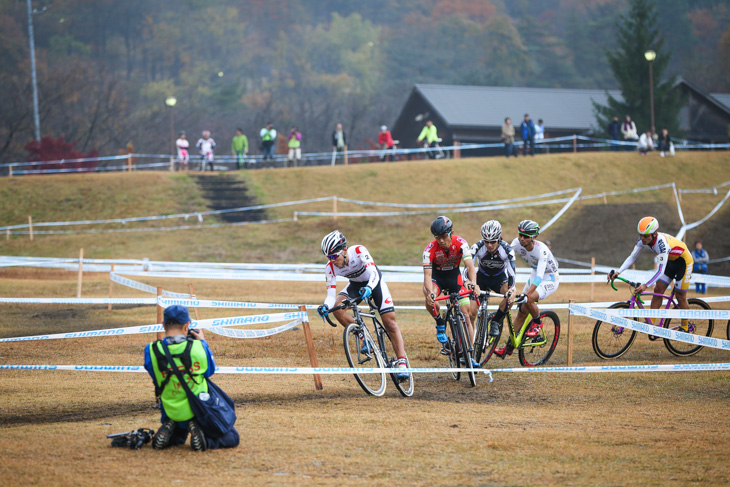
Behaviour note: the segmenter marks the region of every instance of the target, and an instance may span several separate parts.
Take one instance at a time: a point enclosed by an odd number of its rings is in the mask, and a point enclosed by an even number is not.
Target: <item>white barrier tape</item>
[[[301,319],[296,320],[291,322],[274,328],[266,329],[248,330],[227,328],[216,326],[208,328],[208,331],[220,335],[232,338],[245,339],[250,339],[266,337],[281,333],[289,330],[303,323]]]
[[[677,239],[682,239],[686,231],[693,229],[702,224],[714,215],[724,204],[730,196],[730,189],[724,197],[705,217],[698,221],[688,225],[684,225],[680,230],[677,235]]]
[[[719,263],[723,262],[730,261],[730,256],[726,257],[717,259],[710,260],[706,263],[710,264]]]
[[[562,216],[575,201],[580,195],[582,191],[582,188],[578,188],[576,192],[558,213],[551,218],[540,230],[544,232],[548,228],[558,219]]]
[[[123,277],[111,271],[110,276],[110,280],[124,286],[128,287],[153,294],[157,294],[157,288],[139,282],[134,280]],[[162,296],[167,296],[183,298],[190,298],[192,294],[186,293],[176,293],[162,289]]]
[[[45,304],[112,304],[123,305],[128,304],[153,305],[157,304],[156,298],[24,298],[0,297],[0,303]]]
[[[300,305],[294,304],[264,303],[228,301],[220,300],[175,299],[159,298],[156,303],[165,308],[174,305],[181,305],[189,307],[208,308],[237,309],[235,308],[246,309],[298,309]],[[317,307],[313,305],[308,305],[307,307],[309,310]]]
[[[677,341],[691,344],[726,350],[730,350],[730,340],[723,340],[715,338],[696,335],[642,323],[615,315],[607,313],[603,310],[599,310],[589,307],[573,304],[569,311],[573,314],[584,316],[602,321],[643,333]]]
[[[693,309],[686,310],[682,309],[653,309],[649,308],[643,309],[633,308],[635,309],[600,309],[605,313],[622,317],[626,317],[630,319],[649,318],[695,319],[730,320],[730,310],[715,310]]]
[[[598,366],[574,367],[535,367],[480,369],[432,368],[407,368],[406,371],[412,373],[433,373],[472,372],[489,375],[491,383],[492,373],[611,373],[646,372],[689,372],[726,371],[730,370],[730,363],[696,363],[694,364],[630,365]],[[362,368],[358,369],[342,367],[246,367],[220,366],[215,369],[215,374],[284,375],[339,375],[366,374],[399,373],[403,369],[389,368]],[[58,365],[0,364],[0,370],[50,370],[88,372],[124,372],[147,373],[143,366],[105,365]]]
[[[730,181],[727,181],[721,184],[710,188],[696,189],[680,189],[679,192],[682,193],[710,193],[716,195],[718,194],[718,189],[726,186],[730,185]]]
[[[609,192],[605,192],[591,195],[583,196],[581,200],[588,199],[602,198],[605,196],[613,196],[625,194],[629,194],[650,191],[672,187],[673,183],[664,184],[641,188],[637,188],[625,190],[621,190]]]
[[[675,183],[672,183],[673,195],[674,193],[675,200],[680,221],[683,227],[687,226],[686,225],[685,219],[683,214],[679,197]],[[681,240],[683,238],[679,236],[677,238]],[[681,230],[680,231],[680,233],[684,233]]]
[[[151,324],[139,326],[63,333],[6,338],[0,339],[0,343],[5,342],[32,341],[43,340],[98,337],[140,334],[164,332],[164,327],[160,324]],[[294,319],[298,322],[308,321],[306,313],[298,312],[256,315],[198,320],[192,320],[190,328],[210,329],[214,327],[218,329],[222,327],[239,326],[287,321]],[[253,332],[263,332],[267,330],[253,330]]]

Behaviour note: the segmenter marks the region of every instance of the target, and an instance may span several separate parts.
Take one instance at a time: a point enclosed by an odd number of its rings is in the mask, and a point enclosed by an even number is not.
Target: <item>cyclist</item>
[[[689,287],[694,261],[692,256],[685,243],[678,239],[667,234],[658,232],[659,222],[655,217],[647,216],[640,220],[637,228],[639,239],[632,252],[617,271],[612,270],[608,276],[608,282],[612,281],[621,273],[630,267],[635,261],[641,251],[645,249],[652,250],[657,256],[657,270],[648,281],[635,289],[634,293],[638,295],[645,291],[650,285],[655,284],[654,292],[660,295],[664,293],[671,282],[675,281],[674,289],[678,304],[681,309],[689,309],[686,293]],[[659,296],[652,296],[651,309],[656,309],[661,306],[663,298]],[[688,319],[681,319],[683,332],[688,330]]]
[[[424,145],[433,149],[438,147],[439,138],[437,133],[437,129],[431,120],[428,120],[422,130],[417,139],[419,144],[425,139],[426,143]],[[435,151],[429,150],[427,153],[428,157],[438,159],[444,157],[443,151]]]
[[[182,169],[187,171],[188,167],[189,157],[188,149],[189,147],[189,142],[186,138],[186,134],[185,131],[180,131],[179,137],[176,141],[176,145],[178,158],[179,167]]]
[[[323,317],[327,315],[331,307],[340,305],[347,298],[366,298],[370,297],[378,308],[383,324],[389,335],[398,358],[397,365],[399,369],[407,369],[406,356],[403,339],[396,321],[394,304],[388,287],[367,249],[361,245],[356,245],[348,248],[345,236],[340,231],[335,230],[324,237],[321,243],[321,249],[324,255],[328,257],[329,261],[325,268],[325,275],[327,286],[327,296],[324,303],[318,307],[317,312]],[[355,321],[351,316],[341,309],[333,312],[336,319],[345,327]],[[350,281],[347,287],[336,296],[336,286],[337,276],[344,276]],[[401,379],[409,377],[407,371],[397,374]]]
[[[445,216],[439,216],[431,223],[431,232],[435,239],[424,248],[423,258],[424,280],[423,292],[426,300],[424,305],[436,322],[437,340],[443,344],[447,343],[446,325],[440,314],[438,305],[435,301],[435,297],[440,294],[459,292],[464,288],[464,284],[477,295],[480,291],[476,281],[476,272],[473,264],[471,252],[467,241],[460,236],[452,234],[453,225],[450,219]],[[474,339],[474,330],[469,314],[465,312],[465,319],[471,344]],[[468,271],[468,282],[465,283],[459,271],[460,262],[463,262]],[[458,301],[461,307],[468,308],[469,300],[465,295]],[[473,367],[479,367],[478,363],[473,360]],[[446,352],[442,347],[442,353]]]
[[[491,290],[505,296],[500,303],[497,311],[493,316],[490,326],[489,335],[499,337],[500,331],[499,327],[502,323],[507,311],[508,301],[515,293],[515,255],[510,245],[502,240],[502,228],[500,223],[494,219],[484,223],[481,228],[482,239],[471,247],[472,258],[478,261],[477,270],[477,283],[482,290]],[[478,308],[476,300],[472,300],[470,310],[471,319],[474,323]],[[466,268],[462,272],[462,277],[468,277],[464,275]]]
[[[215,141],[210,136],[210,131],[204,130],[201,137],[196,144],[197,147],[201,156],[201,171],[204,172],[206,168],[207,164],[212,172],[214,168],[213,164],[214,158],[214,152],[216,145]]]
[[[522,220],[518,226],[518,237],[513,240],[511,246],[532,268],[531,274],[520,295],[514,300],[520,305],[514,324],[517,335],[521,330],[528,314],[535,318],[531,327],[525,332],[525,336],[532,338],[538,336],[542,327],[537,302],[549,296],[558,289],[559,283],[558,264],[551,251],[545,243],[535,240],[540,231],[539,223],[531,220]],[[507,344],[494,352],[503,359],[513,351],[512,343],[508,339]]]

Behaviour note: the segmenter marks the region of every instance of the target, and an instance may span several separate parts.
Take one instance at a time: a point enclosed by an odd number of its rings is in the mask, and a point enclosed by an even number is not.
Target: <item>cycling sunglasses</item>
[[[500,241],[496,239],[494,240],[484,240],[485,243],[496,243]]]
[[[520,232],[519,231],[519,235],[520,235],[526,238],[534,238],[534,236],[530,235]]]
[[[341,253],[339,252],[335,254],[331,254],[327,256],[329,260],[336,260],[339,255],[340,257]]]

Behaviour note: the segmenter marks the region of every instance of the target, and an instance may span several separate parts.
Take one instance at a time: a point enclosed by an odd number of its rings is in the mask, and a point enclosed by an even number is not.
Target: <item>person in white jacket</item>
[[[629,115],[626,115],[625,120],[621,125],[621,132],[625,141],[632,142],[637,142],[639,138],[636,126]],[[626,146],[626,150],[630,150],[631,146]]]
[[[648,130],[639,137],[637,148],[639,152],[642,156],[646,155],[649,150],[654,150],[654,143],[652,135],[652,131]]]

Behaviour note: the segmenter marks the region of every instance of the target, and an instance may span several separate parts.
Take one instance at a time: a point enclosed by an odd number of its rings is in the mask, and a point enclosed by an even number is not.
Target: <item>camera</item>
[[[198,335],[194,333],[193,334],[193,329],[189,329],[187,334],[187,338],[190,340],[196,340],[198,339]],[[195,329],[196,331],[198,330],[196,329]]]
[[[128,447],[131,449],[140,449],[143,445],[148,443],[151,441],[154,434],[154,430],[147,428],[139,428],[139,429],[128,432],[107,435],[107,438],[113,439],[111,445],[114,447]]]

